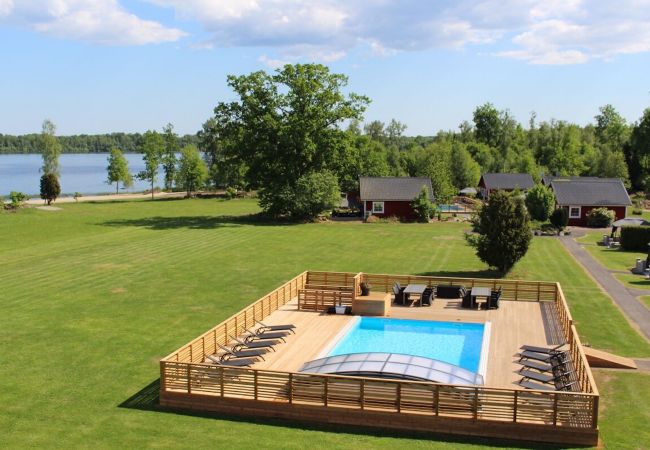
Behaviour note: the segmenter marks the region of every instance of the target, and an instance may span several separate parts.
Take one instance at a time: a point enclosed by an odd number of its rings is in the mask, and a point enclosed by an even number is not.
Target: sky
[[[229,74],[240,75],[259,70],[273,71],[287,63],[321,63],[350,78],[346,91],[366,95],[372,100],[364,119],[388,122],[393,118],[407,125],[406,135],[432,135],[441,130],[455,130],[480,105],[491,101],[499,110],[507,110],[526,126],[533,110],[538,120],[565,120],[583,125],[592,122],[600,106],[611,104],[630,122],[635,122],[650,105],[650,0],[513,0],[451,1],[395,0],[0,0],[0,134],[38,133],[45,117],[55,122],[59,135],[158,130],[171,121],[179,133],[195,133],[211,115],[217,102],[237,100],[225,81]]]

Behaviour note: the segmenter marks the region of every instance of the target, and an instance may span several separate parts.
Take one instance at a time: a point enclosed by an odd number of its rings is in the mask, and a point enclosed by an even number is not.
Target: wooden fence
[[[566,442],[594,444],[597,434],[599,395],[560,286],[556,283],[477,279],[343,273],[304,272],[161,361],[161,405],[219,410],[218,401],[256,401],[262,410],[271,404],[304,405],[323,408],[336,408],[339,419],[348,410],[379,411],[421,415],[436,418],[468,419],[481,422],[543,425],[582,431],[571,438],[571,434],[560,434]],[[581,392],[544,391],[449,385],[425,382],[407,381],[223,367],[202,363],[204,355],[216,352],[216,343],[226,344],[230,336],[242,333],[246,327],[254,327],[254,320],[261,320],[292,299],[303,295],[303,305],[307,308],[307,296],[319,292],[345,292],[355,296],[362,281],[370,283],[373,290],[390,292],[395,281],[405,284],[418,283],[431,285],[446,284],[462,284],[469,288],[475,286],[495,288],[503,287],[503,300],[554,302],[560,326],[568,344]]]

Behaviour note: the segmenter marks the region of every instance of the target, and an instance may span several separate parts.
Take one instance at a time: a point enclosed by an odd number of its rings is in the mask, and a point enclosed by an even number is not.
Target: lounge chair
[[[250,367],[253,363],[257,362],[257,358],[245,358],[231,359],[221,360],[220,358],[210,355],[206,355],[206,358],[210,360],[214,364],[222,366],[237,367]]]
[[[258,357],[264,360],[264,359],[263,355],[269,352],[268,348],[248,349],[241,350],[235,351],[219,344],[216,345],[225,352],[219,356],[220,360],[235,358]]]
[[[246,327],[246,331],[250,334],[244,337],[244,341],[247,342],[254,340],[261,340],[278,339],[285,343],[284,338],[285,337],[290,334],[288,331],[264,332],[254,331],[247,328]]]
[[[577,385],[577,381],[565,382],[559,381],[554,384],[556,385],[543,384],[537,383],[523,378],[517,383],[521,386],[527,389],[532,389],[550,391],[572,391],[573,386]]]
[[[552,354],[548,354],[540,353],[529,351],[523,351],[519,353],[520,357],[520,362],[524,359],[530,359],[550,363],[555,359],[562,362],[566,362],[570,360],[570,356],[569,352],[565,351]]]
[[[547,354],[555,354],[561,352],[559,349],[563,347],[566,344],[561,344],[559,345],[551,348],[527,345],[522,345],[519,349],[526,351],[530,351],[538,353]]]
[[[556,369],[565,369],[567,365],[567,361],[558,361],[554,360],[548,363],[543,362],[534,360],[524,360],[519,362],[523,367],[519,370],[529,369],[533,369],[537,370],[541,372],[551,372]]]
[[[239,351],[243,349],[250,349],[269,348],[275,351],[274,346],[280,343],[280,340],[257,340],[246,342],[230,335],[230,339],[238,343],[232,346],[232,351]]]
[[[256,320],[255,321],[259,326],[258,330],[267,331],[289,331],[295,334],[295,330],[296,326],[292,324],[269,325],[267,325],[260,321]]]
[[[567,376],[570,375],[570,372],[566,372],[549,374],[527,370],[523,370],[519,372],[524,378],[535,380],[546,384],[550,383],[554,383],[561,380],[566,379]]]

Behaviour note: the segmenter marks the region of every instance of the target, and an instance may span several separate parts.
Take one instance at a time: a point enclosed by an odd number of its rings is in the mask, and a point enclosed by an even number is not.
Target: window
[[[382,214],[384,213],[384,202],[373,202],[372,209],[372,211],[373,213]]]
[[[581,216],[581,207],[577,206],[572,206],[570,207],[569,208],[569,218],[580,218]]]

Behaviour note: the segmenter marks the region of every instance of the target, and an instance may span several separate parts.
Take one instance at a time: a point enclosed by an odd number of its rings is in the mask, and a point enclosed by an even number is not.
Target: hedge
[[[647,252],[649,248],[648,245],[650,242],[650,227],[646,226],[636,226],[632,227],[621,227],[621,240],[620,238],[621,249],[628,250]]]

